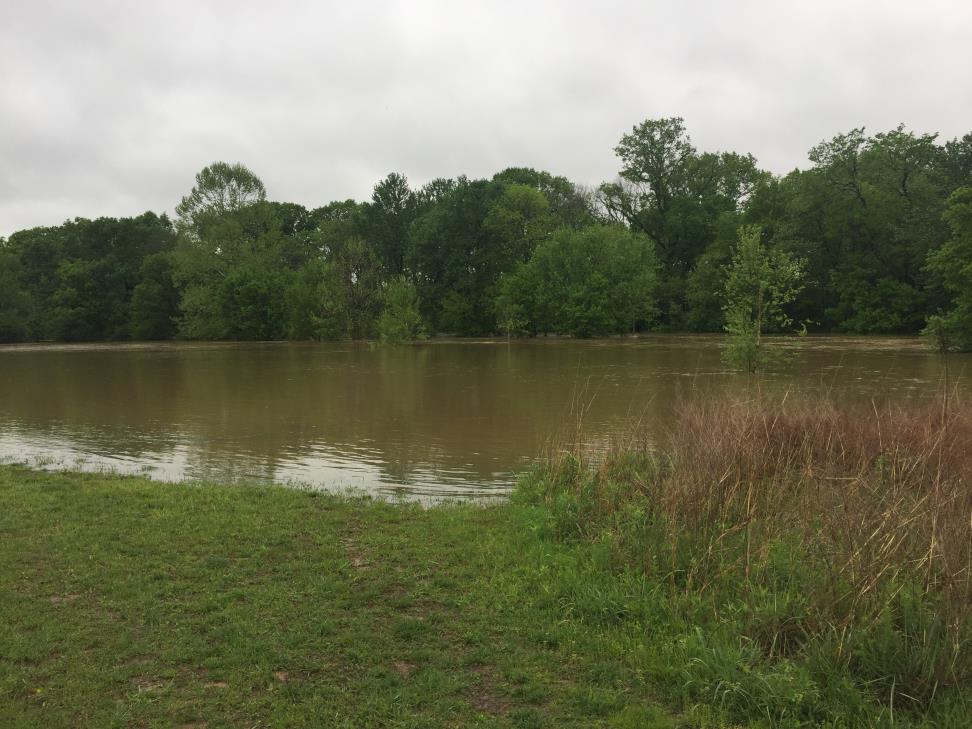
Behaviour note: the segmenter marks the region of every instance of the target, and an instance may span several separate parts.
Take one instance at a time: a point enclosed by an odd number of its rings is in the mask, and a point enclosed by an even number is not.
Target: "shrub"
[[[378,320],[378,331],[380,339],[387,343],[400,343],[425,338],[426,329],[419,308],[419,299],[416,287],[403,276],[399,276],[390,281],[386,290],[384,308]]]

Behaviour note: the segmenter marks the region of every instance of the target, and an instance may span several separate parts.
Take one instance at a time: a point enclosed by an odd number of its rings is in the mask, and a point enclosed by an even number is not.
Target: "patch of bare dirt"
[[[142,676],[132,678],[132,683],[135,687],[138,693],[148,693],[157,691],[164,688],[164,682],[148,677]]]
[[[495,673],[490,666],[479,665],[471,667],[472,672],[477,675],[478,681],[466,690],[471,704],[478,712],[498,716],[504,714],[509,710],[511,703],[508,698],[499,694],[497,689],[498,681]]]
[[[71,593],[69,594],[51,596],[49,599],[50,603],[54,605],[61,605],[71,603],[78,599],[82,595]]]
[[[366,569],[369,563],[363,552],[357,547],[352,538],[348,537],[342,541],[351,564],[355,569],[360,571]]]

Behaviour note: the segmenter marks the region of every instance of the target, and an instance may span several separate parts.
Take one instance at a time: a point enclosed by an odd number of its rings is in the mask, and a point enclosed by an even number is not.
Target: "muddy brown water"
[[[523,468],[582,419],[584,437],[596,445],[638,425],[659,433],[671,420],[673,406],[681,399],[744,392],[751,382],[720,364],[720,336],[654,335],[635,339],[591,340],[438,340],[391,349],[362,343],[186,343],[87,345],[21,345],[0,347],[0,460],[51,468],[107,469],[165,480],[198,479],[298,482],[329,489],[357,488],[383,496],[479,498],[506,494]],[[915,338],[808,337],[784,343],[795,352],[787,368],[764,378],[763,387],[781,391],[826,392],[845,402],[924,401],[940,395],[943,379],[942,360]],[[972,356],[953,356],[950,379],[960,394],[971,391]]]

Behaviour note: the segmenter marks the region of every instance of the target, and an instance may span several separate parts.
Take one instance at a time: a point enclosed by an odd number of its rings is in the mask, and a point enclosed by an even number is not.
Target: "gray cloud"
[[[420,1],[398,2],[148,2],[6,0],[0,8],[0,234],[79,216],[134,215],[146,209],[169,212],[192,185],[194,172],[216,159],[244,162],[263,178],[271,197],[316,206],[333,199],[367,198],[374,183],[390,171],[402,171],[416,184],[438,176],[489,175],[511,164],[541,167],[589,186],[617,175],[613,146],[632,125],[647,117],[682,115],[698,148],[752,152],[764,166],[778,173],[806,164],[806,151],[821,139],[860,125],[880,131],[900,123],[949,138],[972,131],[972,81],[968,38],[972,37],[972,6],[964,0],[890,1],[689,0],[685,2]]]

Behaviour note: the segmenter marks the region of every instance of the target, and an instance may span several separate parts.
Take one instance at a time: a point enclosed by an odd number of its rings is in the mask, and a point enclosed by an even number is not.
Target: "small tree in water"
[[[497,325],[509,340],[515,335],[523,333],[528,322],[523,310],[523,306],[517,301],[511,285],[515,283],[510,277],[503,276],[500,283],[500,293],[497,297],[495,302]]]
[[[950,195],[943,218],[949,223],[952,235],[943,245],[929,254],[926,270],[938,277],[951,300],[950,308],[930,317],[923,333],[930,341],[933,347],[943,353],[966,351],[972,351],[972,187],[960,187]]]
[[[793,323],[782,307],[794,300],[802,288],[804,265],[803,261],[783,251],[765,249],[762,239],[762,229],[757,226],[746,226],[739,229],[739,238],[727,271],[723,308],[728,342],[723,354],[724,361],[730,366],[752,372],[762,369],[775,358],[773,354],[766,351],[762,341],[763,332],[769,328],[783,328]]]
[[[942,394],[942,411],[943,423],[947,422],[950,383],[949,354],[955,352],[972,351],[972,187],[960,187],[951,194],[943,217],[950,226],[952,235],[943,245],[929,254],[926,270],[939,278],[945,290],[951,297],[951,308],[929,317],[925,328],[922,332],[931,346],[943,356],[944,368],[944,380]]]
[[[403,276],[397,276],[390,281],[386,291],[384,308],[378,322],[378,330],[381,341],[388,343],[399,343],[425,338],[425,328],[419,308],[419,299],[415,286]]]

